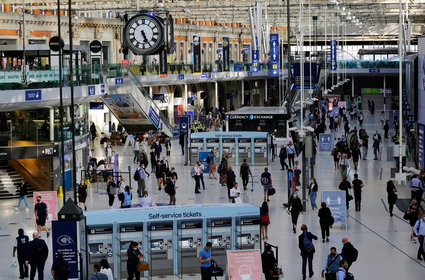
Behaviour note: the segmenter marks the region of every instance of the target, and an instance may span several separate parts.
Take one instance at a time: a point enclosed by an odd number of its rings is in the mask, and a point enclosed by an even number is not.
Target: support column
[[[383,110],[386,111],[386,76],[384,76],[383,79],[383,93],[384,99]]]
[[[241,83],[241,106],[239,107],[244,107],[245,100],[244,95],[244,80],[242,80]]]
[[[54,143],[54,126],[55,122],[54,117],[54,108],[50,108],[49,112],[50,114],[49,113],[50,129],[49,138],[50,142]]]
[[[351,77],[352,85],[352,97],[354,97],[355,86],[354,82],[355,84],[355,80],[354,76]]]
[[[151,98],[153,95],[153,87],[151,86],[149,86],[149,94]]]
[[[218,111],[219,107],[218,92],[218,82],[215,82],[215,107]]]
[[[265,97],[264,99],[267,103],[268,99],[268,94],[267,83],[267,79],[265,79],[265,96],[264,94]]]
[[[188,85],[186,84],[184,84],[183,100],[183,111],[187,112],[187,107],[188,103],[187,105],[188,95]]]

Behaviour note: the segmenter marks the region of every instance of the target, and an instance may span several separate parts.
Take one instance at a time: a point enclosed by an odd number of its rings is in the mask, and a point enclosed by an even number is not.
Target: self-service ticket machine
[[[260,220],[259,216],[254,216],[252,217],[237,217],[236,222],[236,248],[240,250],[256,249],[260,249]]]
[[[163,222],[152,222],[148,224],[148,257],[150,265],[150,270],[151,276],[166,275],[170,275],[174,273],[173,262],[173,221],[165,221]]]
[[[242,163],[245,158],[250,165],[251,163],[251,151],[252,153],[251,146],[251,138],[238,138],[238,142],[239,158],[239,163]]]
[[[235,166],[236,162],[236,145],[235,138],[222,138],[222,144],[223,154],[226,153],[227,153],[228,157],[228,162],[229,166]]]
[[[212,243],[212,251],[213,257],[220,266],[224,269],[227,265],[227,258],[226,251],[232,249],[232,218],[212,218],[207,220],[207,227],[208,241]]]
[[[88,265],[89,269],[92,269],[93,265],[99,263],[102,259],[106,259],[112,267],[113,261],[113,249],[112,245],[113,237],[113,229],[112,225],[109,226],[89,227],[87,230],[87,255]],[[92,272],[89,270],[89,274]]]
[[[265,138],[261,138],[257,139],[258,138],[254,139],[254,160],[256,164],[265,165],[269,164],[268,163],[268,154],[267,139]]]
[[[211,152],[209,151],[214,150],[215,152],[216,158],[216,162],[214,163],[218,166],[220,160],[219,155],[220,147],[220,143],[219,138],[207,138],[206,141],[206,151]]]
[[[204,151],[204,139],[200,138],[191,138],[190,141],[190,161],[192,166],[198,160],[199,156],[199,152]]]
[[[142,222],[137,224],[121,224],[119,227],[119,258],[120,262],[119,269],[119,273],[120,279],[124,279],[128,277],[127,270],[127,260],[128,258],[127,251],[131,242],[137,242],[139,245],[139,249],[143,254],[143,226]]]
[[[197,256],[198,257],[200,250],[204,247],[202,235],[203,221],[201,220],[182,220],[178,222],[178,233],[179,259],[180,259],[179,266],[179,270],[180,274],[195,273],[199,273],[199,264],[196,260]]]

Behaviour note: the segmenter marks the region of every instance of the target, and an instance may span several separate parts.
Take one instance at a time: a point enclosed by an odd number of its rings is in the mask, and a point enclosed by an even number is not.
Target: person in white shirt
[[[144,190],[143,195],[140,200],[140,204],[142,208],[146,207],[150,207],[154,206],[154,203],[152,202],[152,198],[149,196],[147,191],[145,191]]]
[[[200,161],[198,160],[195,165],[194,167],[195,175],[194,177],[195,181],[195,193],[200,193],[200,181],[201,175],[203,172],[203,167]]]
[[[417,255],[417,259],[420,260],[424,260],[425,258],[424,244],[425,234],[425,213],[422,213],[422,215],[420,219],[415,223],[414,228],[414,232],[416,236],[418,236],[419,247]]]
[[[106,259],[102,259],[99,264],[100,264],[101,268],[100,273],[102,273],[106,275],[108,280],[114,280],[112,271],[108,262]]]
[[[337,272],[336,273],[336,280],[345,280],[346,274],[347,273],[346,270],[348,266],[348,265],[347,261],[343,259],[339,263],[339,268]]]
[[[134,155],[133,162],[136,163],[138,162],[138,157],[140,149],[140,142],[138,138],[136,138],[134,144],[134,149],[133,147]]]
[[[235,182],[232,189],[230,189],[230,193],[231,201],[232,203],[236,203],[237,200],[239,204],[240,202],[240,194],[241,194],[239,189],[238,188],[238,184],[239,183]]]
[[[120,180],[118,183],[118,193],[124,193],[126,185],[125,182],[125,178],[126,177],[122,176],[121,175]]]

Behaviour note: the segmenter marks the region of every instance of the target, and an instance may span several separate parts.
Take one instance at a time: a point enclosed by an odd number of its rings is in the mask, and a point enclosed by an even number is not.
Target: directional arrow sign
[[[345,223],[346,221],[346,216],[347,214],[345,200],[346,202],[346,192],[344,191],[339,191],[331,190],[333,191],[328,190],[328,191],[324,190],[326,191],[322,191],[322,201],[326,202],[327,205],[331,211],[332,215],[334,219],[335,223]]]

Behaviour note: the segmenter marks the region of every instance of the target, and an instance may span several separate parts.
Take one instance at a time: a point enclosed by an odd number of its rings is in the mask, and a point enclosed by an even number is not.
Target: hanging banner
[[[223,72],[229,72],[230,70],[230,41],[229,37],[224,37],[222,38],[223,42]]]
[[[270,58],[269,62],[270,68],[270,73],[268,73],[272,76],[278,76],[279,74],[279,41],[278,34],[270,34]]]
[[[159,65],[160,77],[167,77],[168,72],[167,57],[167,52],[168,51],[164,50],[159,54]]]
[[[43,202],[46,204],[48,213],[46,221],[50,221],[57,220],[57,205],[56,207],[57,199],[57,192],[53,191],[44,191],[40,192],[34,192],[32,197],[36,198],[41,195],[41,202]],[[34,206],[37,202],[37,199],[34,199]]]
[[[194,60],[193,71],[194,73],[198,73],[202,72],[201,65],[201,55],[200,36],[198,35],[193,35],[193,54]]]
[[[333,71],[337,70],[337,41],[335,40],[331,40],[330,43],[330,70]]]
[[[77,222],[73,221],[52,221],[52,242],[53,252],[52,256],[54,256],[59,252],[63,252],[63,258],[69,265],[69,279],[78,279],[78,263],[79,259],[77,247],[78,238],[77,237]]]

